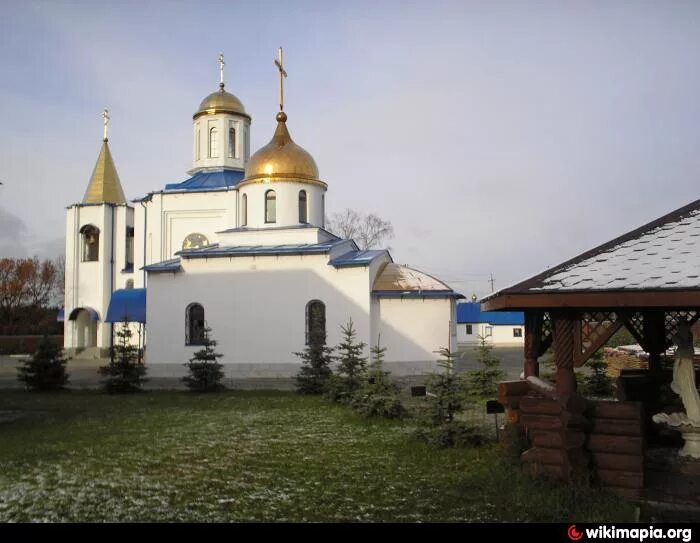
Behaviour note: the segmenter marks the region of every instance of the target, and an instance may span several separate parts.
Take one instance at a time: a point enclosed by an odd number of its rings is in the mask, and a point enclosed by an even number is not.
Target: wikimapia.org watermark
[[[617,528],[614,526],[607,526],[601,525],[596,528],[586,528],[581,531],[577,530],[576,525],[571,525],[568,530],[567,534],[570,540],[575,541],[579,541],[583,540],[585,535],[586,540],[607,539],[615,539],[630,540],[642,542],[646,540],[673,539],[680,540],[687,543],[692,540],[692,528],[657,528],[650,526],[647,528]]]

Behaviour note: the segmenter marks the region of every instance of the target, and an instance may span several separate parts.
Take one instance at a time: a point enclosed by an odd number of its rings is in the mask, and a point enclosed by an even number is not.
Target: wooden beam
[[[695,310],[700,308],[700,290],[661,290],[651,291],[637,290],[629,291],[609,291],[557,292],[545,293],[541,292],[504,294],[498,295],[481,303],[481,310],[488,311],[508,309],[514,310],[572,308],[588,309],[592,308],[613,310],[617,308],[634,309],[678,309]]]
[[[577,351],[575,358],[575,367],[580,367],[584,365],[587,360],[615,334],[623,325],[623,321],[619,318],[610,326],[583,352]]]

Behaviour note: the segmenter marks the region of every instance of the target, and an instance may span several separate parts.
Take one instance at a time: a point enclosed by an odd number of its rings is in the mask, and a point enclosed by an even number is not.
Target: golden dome
[[[281,111],[277,116],[278,125],[271,141],[252,155],[246,166],[244,179],[242,183],[269,181],[270,179],[309,182],[326,186],[319,178],[318,168],[312,156],[292,140],[286,125],[287,115]]]
[[[243,105],[237,97],[230,93],[224,90],[223,85],[221,85],[219,90],[207,96],[201,103],[193,118],[196,118],[202,115],[220,113],[229,113],[241,115],[250,118],[250,116],[246,113]]]

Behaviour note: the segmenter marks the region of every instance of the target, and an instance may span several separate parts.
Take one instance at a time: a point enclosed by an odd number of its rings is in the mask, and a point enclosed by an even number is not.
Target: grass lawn
[[[414,422],[368,421],[355,416],[348,408],[285,392],[227,392],[208,396],[184,392],[150,392],[128,396],[110,396],[95,392],[68,391],[51,395],[5,390],[0,392],[0,521],[412,521],[536,521],[619,522],[633,519],[634,508],[625,501],[596,491],[577,492],[552,482],[531,480],[503,461],[496,445],[476,449],[434,450],[410,438]]]

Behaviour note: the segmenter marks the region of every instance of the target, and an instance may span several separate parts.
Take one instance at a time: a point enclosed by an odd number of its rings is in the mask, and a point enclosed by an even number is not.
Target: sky
[[[275,126],[278,75],[272,61],[280,44],[285,49],[285,106],[293,139],[312,153],[328,186],[327,209],[330,213],[350,208],[392,221],[396,235],[389,243],[394,260],[433,273],[467,296],[489,294],[491,274],[496,289],[533,275],[700,197],[700,2],[588,1],[319,1],[80,2],[0,0],[0,256],[55,256],[63,251],[66,206],[81,201],[101,145],[103,107],[111,110],[110,146],[128,200],[184,179],[191,164],[191,120],[200,100],[218,87],[218,52],[226,55],[226,88],[240,98],[253,119],[251,150],[268,143]]]

